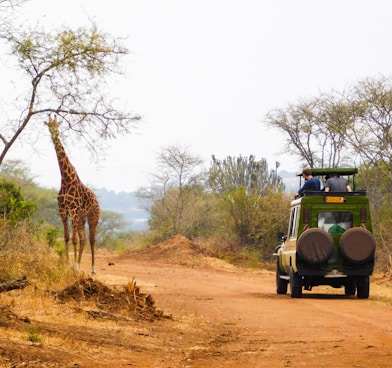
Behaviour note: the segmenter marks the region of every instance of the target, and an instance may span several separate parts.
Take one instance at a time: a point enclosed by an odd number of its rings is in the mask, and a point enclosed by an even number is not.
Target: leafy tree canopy
[[[56,114],[63,123],[61,127],[63,131],[74,132],[78,139],[82,139],[91,152],[96,154],[104,147],[102,142],[118,135],[129,133],[140,116],[116,108],[115,103],[106,95],[108,76],[121,73],[120,58],[128,54],[128,50],[122,45],[121,41],[99,31],[95,25],[89,29],[81,28],[74,30],[66,28],[58,32],[50,33],[35,31],[27,31],[11,32],[5,36],[6,44],[9,48],[10,65],[15,65],[22,77],[18,90],[24,91],[21,96],[17,96],[13,106],[15,116],[3,121],[0,131],[0,165],[16,141],[20,139],[23,134],[33,146],[42,134],[42,122],[47,120],[48,114]]]

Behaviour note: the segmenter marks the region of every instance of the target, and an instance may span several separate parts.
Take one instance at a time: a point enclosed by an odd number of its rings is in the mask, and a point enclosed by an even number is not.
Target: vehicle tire
[[[374,258],[374,255],[376,247],[375,240],[372,234],[368,230],[358,227],[347,229],[347,231],[340,237],[339,243],[340,251],[344,259],[354,264],[362,264],[367,262]]]
[[[277,261],[276,276],[276,280],[277,294],[285,294],[287,293],[288,285],[288,281],[280,277],[281,275],[281,271],[279,265],[279,258]]]
[[[363,276],[358,278],[357,287],[357,297],[361,299],[367,299],[369,296],[370,284],[370,280],[369,276]]]
[[[354,280],[349,280],[345,286],[344,285],[345,291],[345,295],[347,296],[351,296],[355,295],[356,291],[356,284]]]
[[[302,296],[302,284],[300,275],[291,268],[290,271],[290,294],[291,298],[301,298]]]
[[[310,228],[302,233],[297,242],[297,254],[300,259],[310,264],[315,265],[326,263],[333,253],[334,249],[334,242],[332,236],[324,230],[317,228]]]

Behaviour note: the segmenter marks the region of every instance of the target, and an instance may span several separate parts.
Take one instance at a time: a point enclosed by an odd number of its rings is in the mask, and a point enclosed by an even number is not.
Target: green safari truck
[[[329,174],[334,173],[348,179],[353,191],[349,192],[306,191],[297,197],[291,202],[289,226],[286,234],[281,234],[281,244],[277,246],[274,254],[277,258],[276,277],[277,294],[286,294],[290,286],[290,297],[295,298],[302,297],[302,290],[312,290],[313,286],[326,285],[336,288],[344,288],[345,295],[355,295],[359,298],[369,298],[370,277],[374,268],[376,243],[373,236],[368,198],[364,190],[356,190],[355,176],[357,168],[328,168],[326,169],[312,169],[313,176],[318,176],[322,182]]]

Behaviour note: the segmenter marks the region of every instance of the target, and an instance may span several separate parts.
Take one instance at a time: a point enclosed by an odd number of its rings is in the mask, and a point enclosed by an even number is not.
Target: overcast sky
[[[104,2],[95,0],[69,1],[30,0],[20,11],[32,24],[39,23],[49,29],[63,25],[76,26],[89,26],[93,20],[100,29],[118,37],[125,37],[130,54],[127,58],[127,74],[111,93],[122,100],[128,109],[143,116],[143,121],[132,135],[111,142],[105,161],[96,165],[76,147],[67,147],[68,153],[83,182],[93,187],[119,191],[132,191],[143,185],[148,185],[156,164],[156,156],[163,146],[172,145],[187,146],[192,153],[203,158],[208,166],[212,154],[222,159],[228,156],[255,155],[257,159],[266,158],[272,169],[279,160],[281,170],[296,171],[302,167],[295,157],[280,155],[286,136],[263,125],[263,118],[268,111],[334,89],[339,91],[363,78],[391,74],[392,60],[392,23],[390,19],[392,7],[391,0],[269,0],[115,0]],[[40,154],[21,149],[13,151],[12,158],[22,158],[29,166],[38,183],[51,188],[59,188],[60,178],[55,155],[47,134],[40,144]]]

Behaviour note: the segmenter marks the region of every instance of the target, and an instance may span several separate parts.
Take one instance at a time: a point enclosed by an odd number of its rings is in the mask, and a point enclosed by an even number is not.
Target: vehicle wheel
[[[357,297],[361,299],[367,299],[369,296],[370,283],[370,279],[369,276],[358,277],[357,288]]]
[[[281,271],[279,265],[279,260],[277,261],[276,276],[276,280],[277,294],[285,294],[287,293],[288,285],[288,281],[284,279],[281,279]]]
[[[290,271],[290,294],[291,298],[298,298],[302,297],[302,286],[301,279],[300,275],[291,268]]]
[[[349,280],[345,286],[345,294],[346,296],[350,296],[355,295],[356,289],[356,284],[354,280]]]

